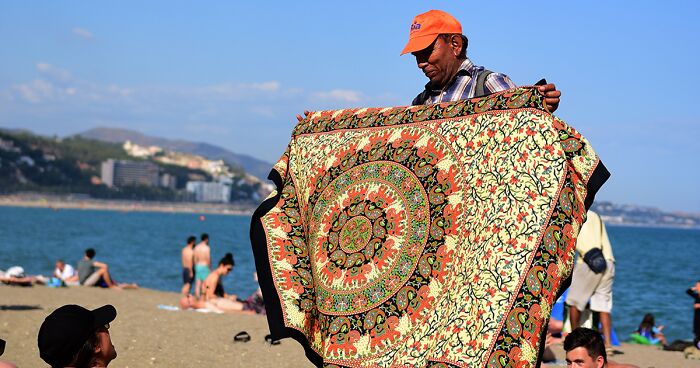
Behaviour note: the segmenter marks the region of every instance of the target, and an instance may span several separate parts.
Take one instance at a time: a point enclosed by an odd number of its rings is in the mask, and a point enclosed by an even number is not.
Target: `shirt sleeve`
[[[492,73],[486,78],[485,85],[485,89],[490,93],[494,93],[509,89],[517,87],[515,84],[507,75],[499,73]]]

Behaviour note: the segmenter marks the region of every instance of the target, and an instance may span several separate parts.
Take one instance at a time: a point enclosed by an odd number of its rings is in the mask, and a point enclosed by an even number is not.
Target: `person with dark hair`
[[[400,55],[411,53],[416,59],[417,65],[429,80],[424,90],[413,99],[411,105],[421,105],[457,101],[483,96],[517,87],[515,83],[505,74],[492,72],[474,64],[467,55],[468,39],[462,32],[462,25],[451,14],[438,10],[432,10],[415,16],[409,28],[409,40]],[[561,93],[554,84],[545,84],[538,87],[539,91],[544,95],[546,105],[551,113],[558,109]],[[299,122],[304,118],[300,115],[296,115]],[[305,116],[309,114],[308,110],[304,112]]]
[[[52,367],[73,367],[77,368],[100,367],[107,367],[109,363],[117,357],[116,349],[112,343],[109,331],[110,324],[116,317],[117,313],[115,308],[111,305],[105,305],[92,311],[77,305],[66,305],[57,309],[46,317],[40,328],[38,336],[38,345],[41,358]]]
[[[109,272],[109,266],[105,263],[100,262],[93,260],[97,252],[92,248],[87,248],[85,252],[83,259],[78,262],[78,275],[80,284],[84,286],[92,286],[115,287],[116,285],[113,281]]]
[[[695,336],[694,340],[694,344],[697,349],[700,349],[700,280],[698,280],[694,286],[686,290],[686,293],[694,299],[693,309],[694,309],[693,331]]]
[[[106,288],[127,289],[134,289],[138,288],[138,285],[133,283],[117,283],[110,274],[109,267],[106,263],[95,261],[94,258],[97,252],[92,248],[87,248],[83,259],[79,261],[77,266],[80,285],[87,286],[97,286]]]
[[[245,305],[239,301],[237,299],[235,295],[224,297],[217,296],[216,293],[217,286],[220,282],[222,277],[230,273],[235,264],[232,253],[227,253],[219,262],[217,268],[211,272],[204,282],[202,288],[202,300],[207,308],[211,310],[223,312],[243,312]]]
[[[566,359],[567,367],[584,368],[639,368],[635,366],[608,361],[606,351],[605,344],[600,333],[594,330],[582,327],[578,327],[568,334],[564,340],[564,349],[566,353]]]
[[[417,65],[423,72],[429,80],[424,89],[413,101],[412,105],[429,104],[467,99],[486,95],[516,87],[514,83],[504,74],[490,72],[483,67],[474,65],[467,56],[468,38],[462,34],[462,25],[451,15],[441,10],[431,10],[415,16],[409,30],[409,40],[400,55],[411,53],[416,59]],[[557,109],[561,95],[553,83],[538,87],[545,96],[545,100],[552,112]]]
[[[186,246],[182,248],[181,252],[182,272],[183,285],[181,291],[182,295],[188,295],[190,292],[191,286],[194,279],[194,272],[193,268],[194,256],[194,249],[196,241],[196,236],[189,236],[187,240]]]
[[[210,274],[211,270],[211,252],[209,244],[209,238],[208,234],[204,233],[201,235],[200,242],[194,248],[193,253],[194,265],[195,287],[195,296],[199,298],[202,293],[202,284]]]
[[[653,314],[649,313],[645,315],[636,332],[639,335],[647,339],[650,344],[655,345],[660,344],[666,346],[666,340],[664,334],[661,332],[664,326],[655,326],[655,320]]]
[[[566,353],[567,367],[594,368],[601,368],[607,366],[607,357],[604,342],[601,335],[596,331],[586,328],[580,327],[575,329],[567,335],[564,341],[564,349]]]

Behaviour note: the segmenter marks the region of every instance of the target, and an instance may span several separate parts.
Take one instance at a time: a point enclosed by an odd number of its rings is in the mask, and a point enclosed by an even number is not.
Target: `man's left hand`
[[[538,89],[545,97],[545,102],[548,107],[550,112],[554,112],[558,107],[560,101],[561,91],[557,90],[555,84],[548,84],[537,87]]]

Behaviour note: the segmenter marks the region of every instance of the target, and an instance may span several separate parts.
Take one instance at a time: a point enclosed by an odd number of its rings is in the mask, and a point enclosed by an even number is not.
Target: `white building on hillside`
[[[230,202],[231,194],[231,187],[223,183],[217,182],[189,181],[186,185],[186,191],[192,194],[196,202],[215,202],[226,203]]]

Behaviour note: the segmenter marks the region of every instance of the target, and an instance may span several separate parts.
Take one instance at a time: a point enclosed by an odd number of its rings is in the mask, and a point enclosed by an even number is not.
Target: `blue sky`
[[[470,40],[468,54],[475,63],[507,74],[518,84],[531,84],[543,77],[556,84],[563,94],[558,114],[589,139],[613,175],[597,198],[622,203],[649,205],[668,210],[700,212],[699,178],[700,114],[698,110],[700,2],[688,1],[570,4],[566,2],[421,2],[417,1],[265,2],[120,1],[116,2],[63,1],[59,2],[4,2],[0,7],[0,128],[26,128],[42,134],[70,135],[98,126],[131,128],[151,135],[208,142],[274,162],[288,142],[295,115],[302,111],[345,107],[407,105],[427,82],[410,55],[399,57],[412,17],[431,8],[446,10],[458,18]]]

